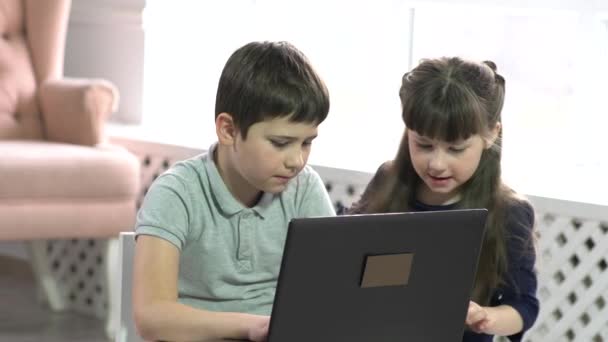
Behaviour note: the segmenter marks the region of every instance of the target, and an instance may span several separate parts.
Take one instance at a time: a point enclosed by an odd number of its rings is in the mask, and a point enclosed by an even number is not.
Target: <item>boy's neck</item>
[[[259,201],[263,194],[263,192],[253,188],[234,168],[229,161],[228,155],[229,151],[224,147],[218,144],[214,150],[212,158],[215,163],[221,178],[232,195],[236,200],[245,206],[250,208],[255,206]]]

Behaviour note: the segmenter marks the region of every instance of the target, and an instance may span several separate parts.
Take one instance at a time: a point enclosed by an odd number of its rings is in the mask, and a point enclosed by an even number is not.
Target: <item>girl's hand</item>
[[[495,318],[492,313],[491,308],[483,307],[472,301],[470,301],[466,319],[465,323],[469,328],[471,330],[477,333],[486,333],[491,330],[495,323]]]
[[[269,316],[252,316],[249,327],[248,332],[248,340],[255,342],[263,342],[267,341],[270,318]]]

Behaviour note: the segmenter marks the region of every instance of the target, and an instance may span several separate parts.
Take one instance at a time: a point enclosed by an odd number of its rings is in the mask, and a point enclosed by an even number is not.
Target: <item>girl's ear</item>
[[[218,138],[218,142],[223,145],[232,145],[235,143],[238,132],[238,130],[235,125],[232,117],[229,113],[221,112],[216,118],[215,123],[216,129],[216,133]]]
[[[500,122],[497,122],[493,129],[491,130],[489,135],[485,140],[485,148],[487,149],[493,146],[497,139],[498,139],[502,126]]]

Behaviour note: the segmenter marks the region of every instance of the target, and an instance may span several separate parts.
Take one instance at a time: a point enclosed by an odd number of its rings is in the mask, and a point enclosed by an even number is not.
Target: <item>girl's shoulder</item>
[[[394,162],[392,160],[384,162],[380,165],[363,192],[358,201],[357,201],[345,212],[348,214],[358,214],[366,212],[375,212],[374,210],[370,211],[370,203],[377,203],[379,194],[387,191],[391,183],[392,175],[396,173]]]
[[[507,203],[507,213],[513,216],[519,217],[533,223],[534,217],[534,210],[529,200],[524,197],[518,197],[510,199]]]
[[[510,194],[506,197],[505,213],[506,227],[510,234],[520,237],[527,237],[531,235],[534,229],[535,221],[535,215],[533,207],[529,200],[526,197],[511,190]]]
[[[514,193],[507,202],[505,210],[505,235],[509,258],[515,263],[525,262],[533,266],[535,258],[538,234],[535,230],[535,216],[533,207],[529,201],[523,196]]]
[[[376,172],[376,175],[385,176],[390,174],[396,172],[395,169],[394,160],[388,160],[381,164]]]
[[[374,175],[370,182],[369,181],[367,192],[386,191],[386,187],[392,185],[394,180],[397,178],[397,171],[395,163],[392,159],[381,164]]]
[[[527,217],[533,220],[534,216],[534,210],[532,205],[528,199],[522,194],[517,192],[509,186],[502,184],[501,189],[503,199],[503,203],[505,203],[505,207],[507,215],[512,215],[524,217]]]

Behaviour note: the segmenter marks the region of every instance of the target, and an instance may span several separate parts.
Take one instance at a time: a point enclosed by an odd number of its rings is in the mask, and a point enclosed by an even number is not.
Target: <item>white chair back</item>
[[[141,342],[145,341],[138,335],[133,319],[132,300],[132,286],[133,280],[132,276],[133,268],[133,260],[135,248],[135,236],[134,232],[121,232],[119,239],[119,260],[121,260],[120,269],[118,273],[118,280],[121,288],[118,292],[119,299],[118,300],[120,311],[118,314],[118,320],[119,324],[115,337],[115,342]]]

